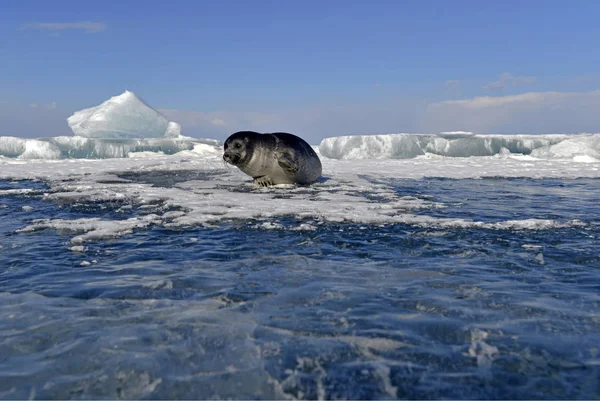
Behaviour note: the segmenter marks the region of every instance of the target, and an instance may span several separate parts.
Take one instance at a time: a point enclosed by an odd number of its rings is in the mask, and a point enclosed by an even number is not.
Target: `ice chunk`
[[[557,150],[563,146],[553,146],[562,143],[566,145],[569,141],[576,139],[578,143],[577,153],[596,157],[596,153],[590,149],[597,149],[600,138],[600,134],[584,135],[480,135],[458,131],[456,132],[444,132],[439,135],[415,134],[397,134],[377,135],[343,136],[323,139],[319,147],[320,154],[328,158],[341,159],[408,159],[427,154],[452,157],[492,156],[502,154],[521,154],[553,158],[566,152]],[[574,153],[569,145],[569,154]],[[588,149],[584,154],[582,147]],[[532,152],[537,149],[541,151]]]
[[[165,137],[172,138],[177,138],[181,136],[181,125],[175,122],[169,122],[165,133]]]
[[[570,159],[577,161],[582,161],[593,162],[600,159],[600,134],[582,134],[580,135],[574,135],[560,142],[536,149],[532,152],[532,156],[543,158]]]
[[[215,154],[220,152],[221,146],[219,141],[208,139],[198,139],[185,137],[169,138],[127,139],[109,139],[89,138],[74,136],[62,136],[49,138],[28,139],[13,137],[0,137],[0,156],[22,159],[54,159],[77,158],[91,159],[106,158],[124,158],[133,153],[144,152],[169,155],[184,151],[192,151],[197,147],[204,150],[195,155]]]
[[[26,139],[16,137],[4,136],[0,136],[0,155],[7,157],[15,158],[21,155],[25,151]]]
[[[0,156],[23,159],[61,159],[61,152],[59,148],[53,144],[43,140],[33,139],[28,139],[13,137],[0,137]]]
[[[132,232],[137,228],[144,228],[156,223],[160,220],[154,213],[140,217],[135,217],[124,220],[101,220],[98,218],[83,218],[75,220],[68,220],[56,219],[58,220],[42,219],[34,220],[33,224],[17,231],[18,232],[30,232],[48,228],[54,228],[60,231],[64,231],[81,234],[72,238],[71,243],[76,246],[88,241],[93,240],[111,238],[116,238]]]
[[[49,159],[53,160],[61,158],[61,152],[59,148],[51,143],[39,140],[27,140],[25,143],[25,149],[23,153],[18,157],[21,159]]]
[[[319,146],[320,153],[326,157],[337,159],[381,159],[396,158],[400,159],[411,158],[426,154],[421,142],[420,135],[398,134],[389,134],[387,135],[374,135],[344,136],[324,139]]]
[[[67,136],[50,138],[49,140],[61,149],[64,158],[121,158],[128,157],[130,153],[143,152],[153,152],[165,154],[173,154],[181,151],[193,149],[196,144],[207,142],[202,140],[196,140],[189,138],[159,138],[137,139],[101,139],[77,137],[68,137]]]
[[[117,138],[121,139],[179,137],[181,130],[180,125],[176,123],[171,123],[161,114],[146,104],[132,92],[126,90],[123,94],[113,97],[97,106],[75,112],[67,121],[75,136],[91,138]]]

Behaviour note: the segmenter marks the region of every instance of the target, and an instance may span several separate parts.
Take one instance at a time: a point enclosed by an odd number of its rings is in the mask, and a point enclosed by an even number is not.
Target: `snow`
[[[316,184],[306,187],[283,185],[267,188],[256,187],[240,170],[223,164],[221,148],[215,140],[187,141],[185,149],[169,154],[144,150],[137,152],[117,152],[121,158],[97,159],[79,158],[46,160],[42,159],[30,160],[0,157],[0,179],[39,179],[51,186],[40,194],[48,201],[63,204],[81,204],[108,201],[123,201],[123,210],[145,210],[144,215],[112,221],[101,217],[74,219],[37,219],[18,231],[23,235],[39,230],[53,229],[69,235],[73,246],[81,246],[86,242],[118,237],[133,231],[157,226],[174,229],[198,226],[209,226],[230,221],[246,221],[256,229],[291,230],[314,230],[325,223],[355,223],[367,228],[373,225],[405,224],[440,229],[465,228],[499,230],[542,230],[560,227],[582,227],[584,223],[577,221],[558,221],[550,219],[532,219],[486,222],[475,219],[433,217],[417,213],[421,209],[447,207],[428,198],[410,196],[398,192],[393,180],[429,177],[466,178],[507,177],[555,178],[600,177],[600,162],[591,156],[598,140],[597,135],[568,137],[560,136],[532,138],[512,137],[500,141],[499,149],[536,144],[558,156],[542,158],[503,151],[491,156],[467,157],[446,157],[429,152],[411,159],[378,158],[386,152],[376,153],[369,147],[364,153],[345,147],[349,143],[346,139],[325,140],[320,148],[324,176]],[[404,136],[382,136],[375,142],[383,147],[406,140]],[[298,218],[296,226],[282,225],[275,218],[290,216]],[[486,142],[476,136],[457,140],[476,140],[471,149],[482,149]],[[21,193],[13,188],[0,191],[0,196]],[[64,143],[54,138],[48,142],[64,150]],[[435,137],[422,143],[434,145],[445,138]],[[373,139],[358,137],[357,141],[364,145]],[[340,159],[325,157],[331,149]],[[8,141],[13,150],[16,142]],[[357,159],[343,160],[349,155]],[[89,139],[75,138],[81,142]],[[36,191],[26,190],[31,195]]]
[[[66,121],[76,136],[91,138],[118,138],[122,139],[145,138],[160,138],[167,137],[172,138],[179,137],[181,133],[181,128],[179,124],[169,121],[161,114],[149,106],[132,92],[126,91],[122,94],[111,98],[97,106],[77,111]]]

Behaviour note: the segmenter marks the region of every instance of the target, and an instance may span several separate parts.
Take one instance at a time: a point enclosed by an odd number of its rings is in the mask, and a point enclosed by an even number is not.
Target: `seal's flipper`
[[[290,154],[286,153],[282,153],[277,159],[277,161],[280,167],[287,173],[293,176],[297,175],[298,169],[298,164],[294,158]]]
[[[274,185],[273,181],[272,180],[269,176],[262,176],[260,177],[256,177],[253,182],[257,185],[261,186],[262,187],[266,187]]]

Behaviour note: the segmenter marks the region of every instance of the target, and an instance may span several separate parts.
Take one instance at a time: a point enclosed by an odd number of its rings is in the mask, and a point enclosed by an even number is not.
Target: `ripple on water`
[[[92,208],[82,210],[44,200],[42,184],[30,184],[36,192],[0,196],[2,246],[0,250],[0,397],[5,398],[192,398],[499,398],[599,398],[599,362],[600,308],[598,259],[600,227],[593,223],[600,210],[590,188],[600,189],[595,180],[493,180],[396,181],[398,191],[427,197],[447,207],[417,210],[418,215],[464,217],[474,214],[492,223],[509,211],[517,218],[581,219],[585,226],[529,230],[435,227],[400,224],[384,226],[306,221],[315,229],[294,231],[299,221],[290,217],[264,220],[272,225],[241,221],[177,230],[151,226],[113,240],[87,243],[75,252],[67,236],[53,230],[15,234],[34,218],[103,213]],[[133,207],[126,218],[139,213]]]

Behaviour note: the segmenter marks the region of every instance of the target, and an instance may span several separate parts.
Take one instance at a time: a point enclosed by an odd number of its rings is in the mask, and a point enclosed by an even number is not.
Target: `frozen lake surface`
[[[558,137],[537,145],[538,153],[517,154],[502,145],[492,156],[451,157],[430,152],[405,158],[398,156],[408,140],[396,137],[362,140],[331,139],[320,147],[336,159],[322,156],[324,177],[312,187],[255,188],[245,174],[223,165],[219,147],[206,140],[167,155],[151,151],[134,152],[123,158],[89,159],[55,157],[54,161],[0,156],[0,397],[6,399],[35,398],[299,398],[363,398],[592,399],[600,397],[600,163],[596,157],[595,136],[575,138],[570,145]],[[418,144],[425,150],[461,149],[453,141],[462,140],[476,152],[496,146],[498,140],[482,147],[467,137],[450,138],[448,147],[438,140]]]

